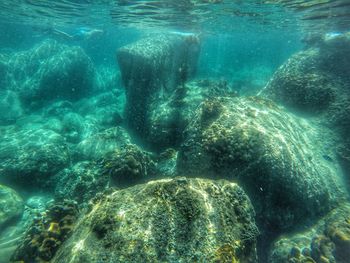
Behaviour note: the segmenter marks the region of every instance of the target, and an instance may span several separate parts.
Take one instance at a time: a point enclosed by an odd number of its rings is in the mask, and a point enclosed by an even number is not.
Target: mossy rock
[[[198,109],[192,121],[186,129],[184,142],[179,150],[177,167],[178,173],[197,177],[202,176],[213,178],[237,178],[250,196],[257,213],[259,222],[272,231],[279,231],[292,227],[306,218],[311,219],[327,212],[346,196],[343,179],[338,164],[324,159],[320,151],[327,142],[327,129],[317,131],[318,127],[301,118],[289,113],[271,101],[260,97],[235,98],[229,97],[215,98],[212,103],[204,102]],[[203,119],[211,110],[214,102],[218,110],[204,121]]]
[[[243,191],[237,184],[222,180],[218,181],[203,179],[174,178],[155,181],[113,192],[95,200],[94,204],[90,211],[81,218],[71,238],[65,242],[56,255],[52,262],[97,262],[102,259],[111,262],[228,262],[219,260],[233,260],[229,262],[257,262],[256,239],[258,232],[254,222],[254,212],[250,201]]]

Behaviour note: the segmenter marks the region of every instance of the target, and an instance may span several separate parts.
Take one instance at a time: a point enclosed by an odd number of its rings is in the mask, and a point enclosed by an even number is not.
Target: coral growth
[[[38,217],[27,231],[20,245],[18,246],[11,259],[12,262],[47,262],[51,260],[60,246],[69,236],[72,232],[78,213],[77,207],[75,203],[67,200],[60,203],[55,203],[51,206],[50,206],[46,212]]]

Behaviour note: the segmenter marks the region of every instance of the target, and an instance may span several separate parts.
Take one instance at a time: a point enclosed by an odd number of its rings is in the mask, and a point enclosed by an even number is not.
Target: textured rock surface
[[[325,122],[331,125],[347,131],[350,126],[349,112],[350,104],[350,97],[348,91],[350,80],[350,54],[350,33],[331,36],[325,35],[316,46],[300,52],[291,57],[286,63],[279,68],[261,94],[272,99],[288,107],[305,113],[324,116]]]
[[[6,87],[11,90],[17,91],[23,103],[28,106],[40,106],[50,101],[62,98],[73,100],[86,96],[92,90],[94,82],[94,68],[90,59],[80,47],[73,47],[61,44],[52,40],[47,40],[30,50],[12,54],[7,61]]]
[[[78,204],[83,206],[87,204],[90,199],[94,197],[96,193],[101,192],[105,189],[109,181],[108,177],[103,175],[101,170],[99,166],[95,163],[91,162],[79,162],[72,167],[64,169],[52,178],[53,185],[55,185],[55,195],[56,199],[61,200],[68,199],[77,201]]]
[[[77,222],[74,233],[60,248],[52,262],[97,262],[105,260],[109,262],[256,262],[256,237],[258,232],[254,222],[254,213],[250,201],[243,191],[237,184],[224,181],[216,181],[201,179],[192,179],[179,178],[171,180],[159,180],[113,192],[96,201],[91,210]]]
[[[13,190],[12,189],[2,185],[0,185],[0,233],[5,227],[6,223],[8,223],[13,219],[20,216],[23,211],[24,206],[22,198]]]
[[[240,181],[252,200],[260,222],[266,227],[276,231],[290,227],[306,218],[310,219],[329,210],[338,202],[338,198],[344,197],[343,181],[337,174],[339,168],[336,163],[325,160],[320,153],[327,143],[323,133],[318,133],[314,126],[304,120],[286,112],[270,101],[255,97],[249,98],[219,98],[205,101],[198,110],[193,120],[186,130],[186,138],[180,149],[178,157],[178,167],[179,173],[195,176],[208,176],[214,178],[236,178]]]
[[[114,127],[93,135],[80,142],[77,146],[77,151],[80,159],[87,160],[96,160],[104,157],[107,153],[112,152],[118,150],[122,146],[131,143],[131,139],[126,130],[121,127]]]
[[[11,262],[49,262],[53,257],[55,253],[63,242],[69,237],[73,229],[75,221],[77,220],[78,214],[78,210],[76,204],[71,201],[66,200],[61,202],[51,204],[45,212],[36,217],[26,231],[19,245],[16,249],[11,257]]]
[[[276,241],[272,247],[272,249],[269,262],[273,263],[294,262],[292,263],[313,262],[331,262],[344,263],[349,262],[350,254],[350,208],[349,204],[345,204],[331,211],[328,215],[321,219],[313,226],[302,232],[283,237]]]
[[[195,36],[165,35],[161,35],[156,37],[142,39],[118,50],[117,57],[121,71],[123,83],[126,89],[126,102],[125,115],[128,125],[138,134],[143,136],[149,127],[150,123],[148,115],[150,110],[149,108],[152,101],[161,100],[168,96],[179,85],[183,85],[186,80],[194,73],[199,53],[199,39]]]
[[[136,145],[132,144],[128,144],[118,148],[117,148],[112,152],[110,152],[103,157],[101,161],[103,175],[108,176],[110,180],[112,186],[122,187],[131,186],[137,183],[145,182],[154,178],[157,173],[155,160],[154,162],[153,158],[154,156],[150,153],[142,150]]]
[[[26,187],[27,189],[31,187],[42,187],[50,177],[69,164],[70,160],[70,156],[64,140],[61,136],[54,132],[49,130],[39,129],[35,130],[29,129],[22,129],[20,130],[14,127],[1,127],[0,132],[0,180],[16,185],[21,185]]]
[[[149,113],[150,124],[148,133],[144,135],[145,139],[157,150],[162,150],[168,147],[178,147],[183,140],[183,132],[194,116],[196,110],[202,101],[219,96],[223,96],[227,95],[236,96],[237,94],[231,91],[227,82],[223,81],[216,81],[207,79],[191,81],[182,86],[178,86],[168,97],[153,102],[150,106],[150,115]]]

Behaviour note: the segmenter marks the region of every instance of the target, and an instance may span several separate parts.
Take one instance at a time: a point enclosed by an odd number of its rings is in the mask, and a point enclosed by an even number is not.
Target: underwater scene
[[[21,263],[167,263],[350,263],[350,0],[344,0],[87,0],[0,0],[0,263],[14,262]]]

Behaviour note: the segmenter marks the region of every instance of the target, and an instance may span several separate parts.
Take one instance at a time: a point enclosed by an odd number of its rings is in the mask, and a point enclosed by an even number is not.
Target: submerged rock
[[[14,127],[4,127],[0,129],[0,181],[4,181],[17,186],[25,186],[26,189],[43,187],[49,178],[68,165],[70,161],[70,154],[63,138],[58,134],[49,130],[39,129],[35,130],[29,129],[23,129],[19,130]]]
[[[97,262],[101,261],[116,262],[256,262],[256,239],[258,232],[254,222],[254,212],[251,204],[244,192],[237,184],[226,181],[216,181],[201,179],[192,179],[179,178],[171,180],[159,180],[113,192],[96,201],[91,210],[77,222],[73,234],[58,250],[52,262]]]
[[[152,179],[157,175],[156,164],[153,159],[153,155],[150,153],[142,150],[136,145],[132,144],[128,144],[118,148],[117,148],[112,152],[110,152],[104,156],[100,162],[103,170],[103,174],[109,177],[112,186],[122,187],[131,186],[135,184],[145,182]]]
[[[71,100],[76,100],[89,94],[93,88],[95,71],[91,60],[80,47],[75,47],[64,45],[52,40],[46,40],[29,50],[12,54],[7,62],[7,85],[8,89],[18,92],[22,102],[27,106],[36,107],[41,106],[59,98]]]
[[[80,142],[77,146],[76,150],[78,155],[78,159],[87,160],[97,160],[103,158],[107,153],[115,151],[119,149],[124,145],[131,143],[131,139],[126,130],[121,127],[114,127],[93,135]]]
[[[291,109],[304,113],[315,115],[323,118],[323,121],[332,127],[337,127],[342,132],[347,132],[350,126],[350,96],[348,90],[350,82],[350,33],[342,34],[326,35],[320,39],[316,47],[309,48],[294,55],[283,65],[278,69],[261,94],[278,102]]]
[[[148,130],[151,123],[149,118],[150,110],[150,106],[154,101],[163,100],[173,92],[179,85],[183,85],[188,78],[194,74],[199,53],[199,40],[195,35],[185,36],[175,35],[163,35],[143,39],[119,49],[117,53],[117,57],[122,76],[122,80],[126,90],[126,100],[125,115],[127,123],[134,132],[142,137]]]
[[[265,227],[270,230],[279,232],[283,229],[290,228],[306,219],[310,219],[327,212],[346,196],[342,178],[337,174],[339,168],[335,163],[327,161],[319,154],[323,146],[320,142],[326,143],[323,132],[318,133],[313,125],[304,120],[286,112],[270,101],[255,97],[245,98],[218,98],[205,101],[198,110],[195,117],[186,130],[185,141],[182,145],[178,155],[178,173],[194,176],[206,176],[214,178],[236,178],[240,181],[252,200],[258,216],[259,222]]]
[[[235,92],[231,91],[227,81],[216,81],[207,79],[191,81],[182,86],[178,86],[169,96],[159,100],[154,101],[150,106],[149,118],[150,124],[148,128],[148,132],[144,135],[144,139],[155,149],[159,151],[167,148],[168,147],[179,147],[183,139],[183,133],[188,124],[191,122],[200,103],[207,99],[214,98],[218,96],[238,96]]]
[[[22,214],[24,208],[24,204],[22,198],[12,189],[8,187],[1,185],[0,186],[0,234],[5,228],[6,224],[11,223],[9,222]]]
[[[15,123],[16,120],[23,115],[23,109],[17,94],[15,92],[7,90],[1,91],[0,89],[0,113],[1,111],[0,120],[0,125],[6,125]]]
[[[349,262],[350,254],[350,204],[343,204],[343,205],[332,211],[313,226],[302,232],[282,237],[273,244],[269,260],[270,263],[290,262],[331,262],[344,263]]]
[[[52,183],[55,187],[55,199],[60,200],[68,199],[76,201],[79,205],[83,206],[87,204],[98,192],[103,192],[108,184],[109,180],[107,176],[103,175],[102,170],[96,163],[92,162],[79,162],[72,167],[64,169],[52,178]]]

